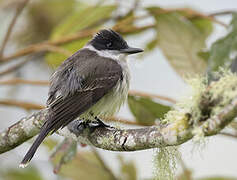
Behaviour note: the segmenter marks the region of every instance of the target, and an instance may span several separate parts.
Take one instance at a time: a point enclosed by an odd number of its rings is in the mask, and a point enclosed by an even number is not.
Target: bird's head
[[[92,46],[98,51],[104,51],[112,53],[110,54],[114,54],[118,55],[121,54],[128,55],[138,53],[144,51],[142,49],[138,48],[129,47],[127,43],[120,34],[110,29],[103,29],[98,32],[88,44]]]

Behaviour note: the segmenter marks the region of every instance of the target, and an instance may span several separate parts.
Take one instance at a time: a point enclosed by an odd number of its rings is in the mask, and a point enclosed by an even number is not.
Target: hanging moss
[[[153,160],[154,164],[154,179],[157,180],[173,180],[175,176],[175,173],[177,169],[177,164],[179,161],[181,156],[179,151],[178,151],[177,147],[173,146],[169,146],[171,147],[165,147],[157,149],[156,150]]]

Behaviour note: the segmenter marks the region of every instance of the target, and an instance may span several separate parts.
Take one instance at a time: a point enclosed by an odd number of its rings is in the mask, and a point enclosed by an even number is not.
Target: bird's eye
[[[110,42],[106,44],[107,48],[111,48],[113,44],[111,43],[113,42]]]

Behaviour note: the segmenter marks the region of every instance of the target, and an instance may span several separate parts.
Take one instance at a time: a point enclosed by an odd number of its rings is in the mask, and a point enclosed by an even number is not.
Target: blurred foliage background
[[[7,107],[24,109],[19,115],[27,114],[44,107],[42,103],[47,98],[46,94],[29,95],[29,99],[34,99],[34,102],[23,99],[16,93],[23,86],[28,85],[47,88],[49,76],[60,63],[79,49],[101,28],[111,28],[120,33],[128,39],[145,36],[148,31],[152,31],[153,36],[150,40],[142,42],[145,54],[136,57],[137,61],[150,61],[146,58],[153,52],[161,52],[172,69],[176,72],[176,76],[184,80],[191,77],[208,74],[211,80],[215,79],[215,72],[221,67],[231,68],[232,72],[236,72],[237,64],[237,14],[233,9],[217,12],[204,13],[189,7],[161,7],[157,5],[149,6],[143,6],[141,1],[137,0],[128,3],[121,1],[50,0],[0,0],[0,17],[2,24],[0,28],[2,43],[0,47],[0,88],[7,86],[7,88],[0,90],[2,94],[0,101],[1,109]],[[111,169],[109,164],[104,161],[103,156],[92,147],[77,146],[75,142],[65,138],[62,142],[58,138],[50,137],[43,143],[47,150],[47,158],[53,150],[49,163],[51,168],[43,174],[38,165],[34,162],[26,169],[19,169],[15,166],[5,168],[4,163],[0,161],[0,179],[9,180],[21,180],[66,179],[96,179],[100,180],[113,179],[132,180],[139,179],[137,165],[132,160],[127,161],[120,154],[114,161],[119,168],[116,173]],[[177,101],[166,96],[148,93],[132,90],[129,95],[128,106],[134,120],[129,120],[117,117],[109,118],[106,120],[128,126],[147,126],[156,124],[172,106]],[[174,175],[175,179],[193,180],[192,172],[180,158],[178,163],[180,167],[180,172]],[[207,40],[215,31],[216,25],[225,28],[225,35],[207,46]],[[227,135],[236,137],[237,133],[236,122],[233,122],[230,127],[233,133]],[[232,19],[227,23],[220,20],[219,16],[228,16]],[[209,178],[200,178],[203,179],[236,179],[218,176]],[[149,179],[159,179],[159,172],[155,172]],[[1,155],[3,160],[7,162],[9,153]],[[40,67],[35,71],[29,71],[30,67]],[[56,176],[48,175],[56,172]],[[34,87],[27,92],[34,91]],[[25,77],[38,77],[35,79]],[[154,172],[157,169],[154,164]],[[19,119],[24,116],[18,116]]]

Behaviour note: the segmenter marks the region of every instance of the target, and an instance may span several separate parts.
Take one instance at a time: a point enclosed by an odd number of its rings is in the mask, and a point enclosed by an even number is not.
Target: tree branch
[[[11,126],[1,133],[0,134],[0,153],[2,153],[10,150],[16,147],[29,139],[34,136],[38,133],[45,119],[46,113],[47,115],[47,110],[45,109],[40,111],[39,111],[28,117],[23,118],[19,121]]]
[[[208,15],[212,17],[217,16],[230,15],[237,12],[236,10],[225,10],[227,11],[222,11],[211,13]]]
[[[133,151],[170,146],[179,145],[189,140],[194,136],[193,131],[191,127],[181,132],[177,131],[179,125],[174,122],[166,125],[155,126],[137,129],[129,129],[125,130],[117,129],[111,129],[102,127],[100,128],[96,128],[93,132],[86,130],[78,130],[79,121],[73,121],[68,127],[69,130],[78,137],[79,141],[83,137],[86,141],[84,142],[91,144],[96,147],[108,150],[117,151]],[[218,114],[214,117],[209,119],[203,123],[200,127],[203,132],[205,136],[209,136],[217,134],[221,130],[230,122],[237,116],[237,97],[235,97],[233,101],[228,105]]]
[[[0,72],[0,76],[1,76],[14,72],[18,69],[22,67],[24,65],[32,59],[29,58],[27,58],[23,60],[22,61],[15,64]]]
[[[92,131],[88,128],[82,129],[78,128],[79,123],[80,125],[80,120],[76,120],[68,125],[68,127],[58,131],[60,135],[72,138],[80,142],[80,143],[89,144],[99,148],[115,151],[134,151],[146,149],[177,145],[181,144],[191,139],[194,135],[192,126],[191,126],[179,132],[180,126],[184,126],[178,121],[164,125],[154,126],[136,129],[124,129],[100,127],[96,128]],[[47,109],[44,109],[28,117],[22,119],[15,124],[10,127],[6,130],[0,133],[0,154],[10,150],[24,142],[32,137],[38,133],[41,126],[45,120],[45,117],[47,113]],[[209,136],[217,134],[221,130],[230,122],[237,116],[237,97],[235,97],[230,104],[223,108],[221,112],[215,116],[206,120],[200,127],[203,132],[205,136]]]
[[[221,135],[234,138],[236,139],[237,138],[237,134],[233,134],[225,132],[221,132],[220,135]]]
[[[15,100],[7,99],[0,99],[0,105],[8,106],[19,107],[24,109],[28,111],[31,110],[40,110],[44,108],[44,106],[39,104],[28,102],[19,101]]]
[[[138,96],[149,98],[154,98],[166,101],[172,103],[170,104],[175,104],[176,102],[177,101],[169,97],[159,95],[155,94],[147,93],[139,91],[134,90],[130,90],[129,93],[129,95]]]
[[[0,85],[17,85],[21,84],[26,85],[32,85],[43,86],[47,86],[49,85],[49,81],[37,80],[28,80],[20,78],[12,78],[12,79],[0,81]]]
[[[20,1],[18,6],[17,8],[14,16],[9,26],[5,37],[2,44],[0,51],[0,57],[4,56],[3,55],[4,50],[10,36],[13,28],[17,20],[17,19],[28,2],[30,0],[25,0],[21,2]]]

